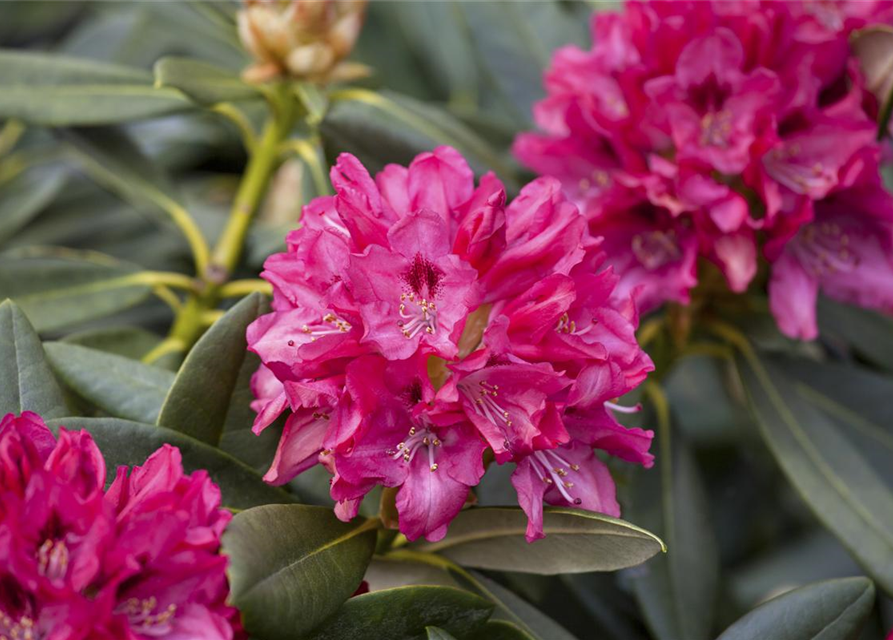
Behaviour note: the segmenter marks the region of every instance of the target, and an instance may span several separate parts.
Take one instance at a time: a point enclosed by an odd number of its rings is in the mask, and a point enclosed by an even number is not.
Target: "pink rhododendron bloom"
[[[836,299],[890,311],[889,200],[852,191],[852,184],[877,182],[876,100],[863,89],[863,80],[847,40],[853,30],[892,16],[890,2],[777,2],[716,0],[712,2],[628,2],[622,12],[599,12],[592,18],[593,47],[586,52],[570,45],[557,51],[545,78],[547,97],[534,107],[535,120],[542,132],[520,134],[513,147],[517,157],[534,171],[559,178],[566,193],[586,214],[591,235],[603,238],[602,247],[620,279],[615,294],[637,292],[640,308],[648,311],[668,301],[686,303],[698,280],[698,257],[716,264],[733,292],[745,291],[757,274],[760,255],[772,263],[770,288],[771,308],[784,334],[807,339],[816,337],[815,300],[819,290]]]
[[[274,287],[273,311],[248,327],[248,345],[263,361],[253,380],[256,433],[286,413],[284,430],[266,481],[281,485],[318,462],[332,474],[331,493],[340,519],[355,517],[362,498],[375,486],[395,488],[400,530],[409,538],[441,539],[485,472],[484,455],[489,448],[497,464],[514,463],[519,502],[529,516],[528,540],[542,537],[542,501],[620,515],[613,482],[595,447],[648,467],[651,432],[626,428],[615,420],[616,399],[637,386],[653,366],[636,341],[637,313],[629,291],[618,291],[618,278],[605,266],[599,240],[589,235],[586,219],[562,192],[559,181],[545,177],[530,184],[509,204],[500,180],[488,173],[477,183],[465,160],[453,148],[441,147],[418,156],[408,167],[390,165],[373,178],[353,156],[342,154],[331,173],[336,196],[317,199],[304,208],[302,226],[288,235],[288,251],[268,258],[263,275]]]
[[[237,612],[225,603],[229,590],[225,572],[227,559],[219,554],[220,536],[232,516],[219,508],[220,492],[203,471],[185,476],[177,448],[164,445],[139,468],[120,467],[112,485],[105,491],[106,467],[100,451],[86,431],[70,432],[61,427],[58,442],[37,414],[26,411],[19,416],[8,414],[0,422],[0,637],[49,640],[165,638],[171,640],[227,640],[243,637]]]

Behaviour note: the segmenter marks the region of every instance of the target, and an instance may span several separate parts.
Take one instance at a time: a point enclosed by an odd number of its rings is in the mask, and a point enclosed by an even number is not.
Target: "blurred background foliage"
[[[169,305],[147,281],[121,279],[150,269],[191,273],[190,246],[159,211],[159,202],[176,202],[188,211],[211,243],[221,233],[246,160],[239,129],[229,118],[172,94],[167,104],[124,101],[103,114],[95,105],[66,101],[49,92],[44,104],[16,104],[15,86],[53,85],[54,61],[32,69],[25,79],[0,61],[0,113],[21,113],[42,126],[21,128],[11,119],[0,136],[0,298],[16,298],[43,337],[138,359],[154,350],[174,319]],[[541,629],[543,640],[570,637],[542,616],[559,621],[573,637],[612,640],[698,640],[712,638],[757,604],[786,590],[818,581],[865,573],[848,550],[821,523],[783,474],[753,420],[740,380],[749,374],[709,354],[688,356],[662,379],[670,410],[663,417],[649,409],[636,420],[656,431],[657,467],[645,473],[619,464],[614,471],[624,499],[626,519],[662,535],[671,553],[624,572],[545,576],[505,572],[474,574]],[[283,249],[285,232],[295,226],[301,206],[321,192],[319,177],[342,151],[354,152],[373,171],[390,162],[407,163],[416,153],[442,143],[456,146],[479,172],[494,170],[514,192],[526,177],[508,153],[514,134],[531,126],[531,105],[542,96],[542,74],[554,49],[566,43],[586,44],[592,3],[563,1],[495,2],[374,2],[353,58],[373,69],[367,80],[306,97],[317,110],[319,135],[279,170],[234,277],[256,278],[267,255]],[[823,427],[844,441],[854,495],[889,491],[893,476],[893,324],[875,314],[823,302],[821,344],[793,345],[756,320],[741,319],[764,360],[791,380],[789,397],[820,413]],[[169,55],[204,61],[235,76],[249,62],[235,35],[233,2],[101,2],[21,0],[1,4],[0,45],[4,50],[33,50],[141,69],[128,82],[150,88],[166,78],[156,62]],[[458,582],[427,567],[378,558],[366,576],[372,589],[415,582]],[[483,506],[513,503],[507,469],[492,469],[477,494]],[[266,110],[258,95],[221,82],[192,87],[197,91],[237,91],[241,110],[257,126]],[[879,588],[878,603],[860,638],[880,638],[893,624],[890,591]],[[311,474],[298,487],[307,501],[327,504],[325,478]],[[81,394],[70,394],[85,415],[104,415]],[[247,463],[262,468],[268,460],[249,442]],[[182,353],[154,364],[176,370]],[[820,594],[810,602],[820,609],[833,601]],[[821,433],[816,446],[834,446]],[[244,438],[234,450],[248,451]],[[883,524],[891,514],[875,513]]]

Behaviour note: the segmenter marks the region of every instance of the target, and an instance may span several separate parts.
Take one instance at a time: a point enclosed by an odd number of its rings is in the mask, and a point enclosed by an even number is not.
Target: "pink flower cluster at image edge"
[[[515,463],[512,482],[529,520],[528,540],[542,537],[542,502],[620,515],[613,480],[594,448],[649,467],[651,432],[622,427],[611,413],[623,409],[611,402],[637,386],[654,366],[635,341],[637,314],[630,296],[615,296],[616,275],[601,267],[604,257],[577,208],[564,197],[558,181],[544,177],[530,184],[507,206],[504,186],[490,173],[475,186],[473,171],[454,149],[444,147],[419,155],[408,167],[389,165],[374,179],[352,155],[342,154],[330,174],[336,196],[317,198],[303,210],[301,227],[288,235],[288,251],[268,258],[263,275],[274,287],[273,311],[249,327],[248,342],[264,363],[253,379],[258,433],[284,412],[289,415],[267,481],[280,485],[318,463],[332,472],[331,492],[340,519],[353,518],[363,497],[375,486],[395,487],[400,529],[409,538],[440,539],[484,473],[483,453],[491,448],[497,464]]]
[[[102,455],[87,431],[73,432],[60,428],[58,442],[37,414],[25,412],[18,416],[7,414],[0,423],[0,637],[24,640],[130,640],[163,638],[167,640],[227,640],[244,637],[236,610],[224,604],[229,590],[225,571],[228,560],[219,553],[220,537],[232,515],[219,508],[220,492],[203,471],[184,476],[179,450],[166,444],[138,468],[119,467],[114,481],[105,492],[106,468]]]
[[[851,55],[847,38],[853,30],[891,15],[888,2],[766,2],[742,0],[706,2],[629,2],[622,12],[598,12],[592,19],[593,48],[585,51],[571,45],[557,51],[545,80],[547,97],[535,106],[535,120],[543,132],[521,134],[513,147],[518,159],[537,172],[558,177],[589,220],[592,235],[605,237],[603,247],[621,277],[620,292],[638,289],[643,312],[670,300],[685,303],[698,280],[698,256],[716,263],[734,291],[744,291],[757,274],[760,253],[770,263],[769,292],[771,310],[784,334],[808,340],[817,336],[815,308],[818,291],[841,301],[888,311],[893,310],[893,201],[880,182],[875,131],[876,100],[865,91],[857,62]]]

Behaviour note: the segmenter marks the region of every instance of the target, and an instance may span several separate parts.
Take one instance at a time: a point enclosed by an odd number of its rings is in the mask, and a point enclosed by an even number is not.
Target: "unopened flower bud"
[[[238,30],[242,42],[257,61],[243,72],[248,82],[262,82],[278,77],[288,77],[316,82],[326,82],[351,79],[365,74],[365,66],[343,62],[352,50],[361,30],[367,0],[246,0],[245,7],[238,14]]]

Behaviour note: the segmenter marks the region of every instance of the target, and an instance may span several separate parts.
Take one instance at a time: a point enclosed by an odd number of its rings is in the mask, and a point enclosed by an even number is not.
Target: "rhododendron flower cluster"
[[[772,265],[768,285],[771,309],[784,334],[809,339],[816,337],[815,306],[818,290],[838,300],[893,311],[893,200],[882,188],[878,171],[879,149],[875,141],[876,100],[864,90],[863,78],[847,44],[850,32],[889,11],[889,2],[716,2],[629,2],[621,13],[603,12],[592,17],[593,47],[586,52],[572,45],[558,50],[544,81],[548,96],[535,107],[535,120],[544,133],[526,133],[517,138],[514,149],[519,159],[537,172],[557,176],[588,218],[592,234],[605,237],[603,247],[620,276],[619,294],[638,289],[643,310],[671,301],[687,303],[698,278],[699,256],[720,267],[732,291],[744,291],[757,274],[760,253]]]
[[[224,604],[228,591],[225,557],[219,554],[220,536],[232,516],[219,508],[220,492],[203,471],[184,476],[178,449],[165,444],[140,467],[120,467],[112,485],[105,491],[106,468],[103,457],[89,434],[60,429],[58,442],[37,414],[25,412],[18,416],[9,413],[0,422],[0,638],[27,640],[129,639],[164,638],[171,640],[229,640],[243,635],[236,610]]]
[[[576,206],[566,199],[557,180],[544,177],[530,184],[507,206],[504,186],[490,173],[475,186],[473,171],[454,149],[444,147],[417,156],[408,168],[390,164],[373,179],[353,155],[341,154],[330,175],[336,196],[318,198],[304,208],[301,227],[288,235],[288,251],[268,258],[263,275],[274,287],[273,312],[258,319],[248,330],[249,348],[260,356],[263,365],[253,378],[257,433],[269,426],[283,411],[288,415],[275,459],[265,478],[273,484],[285,483],[313,465],[322,464],[332,473],[331,493],[340,519],[353,518],[364,495],[377,485],[395,488],[400,530],[409,538],[440,539],[484,473],[484,452],[490,450],[496,462],[516,464],[512,480],[529,521],[528,540],[542,537],[542,502],[577,507],[619,516],[612,477],[594,449],[649,466],[651,432],[620,426],[612,412],[625,410],[612,402],[638,385],[653,366],[636,341],[637,312],[629,296],[615,295],[616,276],[603,263],[598,240],[591,237]]]

